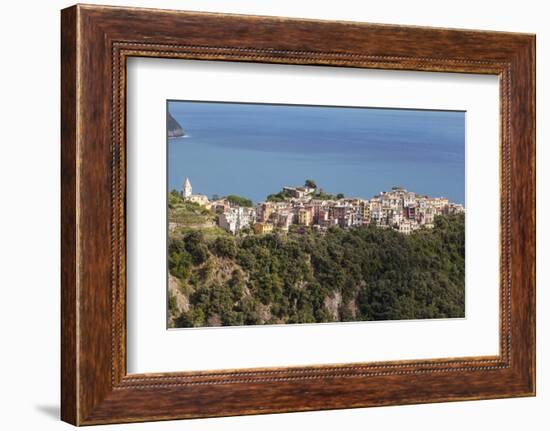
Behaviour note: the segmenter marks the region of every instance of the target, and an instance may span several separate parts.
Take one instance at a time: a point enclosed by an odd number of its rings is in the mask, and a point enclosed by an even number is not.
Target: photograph
[[[21,253],[21,266],[8,261],[6,286],[15,303],[3,313],[7,335],[21,355],[6,354],[10,403],[5,429],[49,429],[90,425],[171,429],[192,428],[255,430],[352,428],[367,423],[374,428],[440,430],[442,422],[457,430],[475,427],[480,417],[505,431],[543,422],[549,399],[538,390],[550,380],[540,376],[542,328],[548,328],[536,288],[544,284],[544,234],[536,218],[544,219],[545,202],[536,193],[550,170],[536,169],[539,159],[536,116],[547,117],[535,88],[546,85],[542,54],[550,35],[541,4],[531,1],[504,8],[498,3],[466,2],[450,11],[432,0],[426,5],[349,2],[312,7],[306,2],[188,2],[179,11],[171,3],[119,1],[116,5],[37,3],[33,11],[10,2],[6,16],[19,7],[22,16],[6,20],[8,41],[20,55],[9,52],[7,102],[14,119],[7,122],[6,148],[22,157],[5,156],[7,258]],[[29,302],[21,303],[21,287],[35,272],[41,279]],[[31,122],[41,136],[17,145]],[[20,319],[23,309],[33,318]]]
[[[167,186],[167,328],[182,328],[465,318],[465,112],[437,110],[168,100],[166,108]]]

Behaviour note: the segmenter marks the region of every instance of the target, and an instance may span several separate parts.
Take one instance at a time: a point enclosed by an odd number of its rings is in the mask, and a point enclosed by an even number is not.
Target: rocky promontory
[[[167,115],[167,129],[168,137],[170,138],[174,138],[181,137],[185,136],[185,133],[183,129],[176,119],[168,112]]]

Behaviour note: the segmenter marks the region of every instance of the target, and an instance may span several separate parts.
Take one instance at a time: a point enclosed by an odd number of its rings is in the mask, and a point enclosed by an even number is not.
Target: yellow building
[[[260,221],[265,222],[267,222],[272,214],[273,214],[274,210],[273,204],[269,202],[266,202],[261,205],[260,209],[259,216]]]
[[[363,220],[363,224],[369,224],[370,222],[370,214],[371,216],[370,205],[367,203],[362,205],[362,212]]]
[[[273,224],[269,223],[256,223],[253,225],[253,229],[256,235],[257,234],[264,234],[269,233],[273,231]]]
[[[206,195],[202,195],[198,194],[200,195],[192,195],[184,199],[189,202],[196,203],[203,206],[207,206],[209,203],[208,197]]]
[[[312,217],[312,213],[313,212],[308,209],[304,208],[300,208],[298,212],[298,224],[300,225],[309,226],[311,223]]]

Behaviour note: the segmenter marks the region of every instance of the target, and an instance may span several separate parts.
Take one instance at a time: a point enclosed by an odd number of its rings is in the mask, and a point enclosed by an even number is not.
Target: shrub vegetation
[[[408,235],[372,226],[348,229],[332,228],[324,233],[308,229],[286,234],[276,233],[235,237],[227,235],[207,235],[199,229],[171,236],[168,249],[170,273],[181,281],[182,285],[188,286],[189,312],[179,312],[174,306],[170,307],[172,326],[187,327],[210,325],[235,325],[441,318],[464,317],[465,246],[464,215],[436,217],[434,229],[421,229]]]

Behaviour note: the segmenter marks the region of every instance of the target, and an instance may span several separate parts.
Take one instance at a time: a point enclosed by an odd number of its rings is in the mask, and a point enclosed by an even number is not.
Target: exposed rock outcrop
[[[168,137],[170,138],[174,138],[181,137],[185,136],[185,133],[183,129],[177,120],[168,112],[167,115],[167,129]]]

